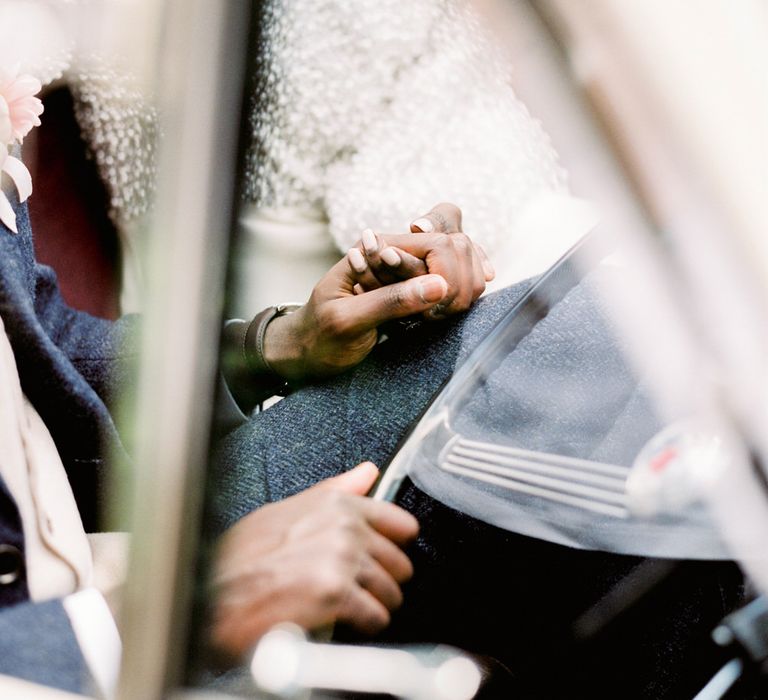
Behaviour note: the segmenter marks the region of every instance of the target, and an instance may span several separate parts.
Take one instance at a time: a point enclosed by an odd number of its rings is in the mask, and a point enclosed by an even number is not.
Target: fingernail
[[[411,227],[416,228],[421,232],[430,233],[434,231],[434,226],[431,220],[427,218],[423,217],[412,222]]]
[[[380,256],[383,261],[388,265],[392,267],[395,267],[401,264],[401,259],[398,253],[392,247],[388,247],[381,251]]]
[[[358,283],[353,286],[353,292],[355,295],[359,295],[364,293],[364,288],[363,290],[362,286]]]
[[[482,265],[485,276],[486,282],[492,281],[495,277],[495,271],[491,263],[486,260],[482,261]]]
[[[440,275],[429,275],[419,278],[416,284],[420,297],[423,303],[432,303],[440,300],[447,294],[447,283]]]
[[[364,247],[367,254],[373,254],[377,252],[378,248],[378,243],[375,235],[371,228],[366,228],[362,233],[362,242]]]
[[[353,248],[348,251],[348,257],[350,264],[354,271],[361,274],[365,272],[367,268],[367,263],[361,251],[357,248]]]

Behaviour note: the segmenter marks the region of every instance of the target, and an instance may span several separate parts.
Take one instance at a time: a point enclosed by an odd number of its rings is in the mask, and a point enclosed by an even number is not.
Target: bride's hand
[[[421,234],[417,237],[376,234],[367,228],[359,244],[348,252],[347,258],[356,278],[355,292],[360,293],[428,273],[437,273],[445,278],[449,288],[448,295],[436,309],[431,309],[425,318],[439,318],[466,310],[485,289],[485,283],[492,280],[495,274],[484,250],[461,231],[461,211],[455,205],[444,203],[436,206],[427,214],[415,220],[411,225],[411,232]],[[429,248],[425,248],[427,234],[431,236]]]

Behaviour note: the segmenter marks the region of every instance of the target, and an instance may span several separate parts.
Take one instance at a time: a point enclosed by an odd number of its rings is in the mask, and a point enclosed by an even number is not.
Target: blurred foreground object
[[[729,417],[752,457],[737,462],[710,492],[711,505],[730,548],[764,592],[768,592],[768,557],[763,538],[768,529],[768,492],[765,487],[768,458],[768,220],[768,71],[768,5],[755,0],[735,4],[726,0],[707,0],[693,5],[682,0],[635,3],[618,0],[594,0],[588,10],[564,0],[537,0],[533,3],[558,38],[576,81],[581,85],[663,241],[665,262],[658,268],[677,288],[701,358],[701,379],[710,385],[716,403]],[[664,338],[664,347],[674,350],[676,344]]]
[[[309,698],[311,690],[335,690],[359,693],[383,693],[410,700],[471,700],[479,689],[482,677],[478,667],[459,651],[446,647],[383,648],[314,643],[307,640],[301,629],[293,625],[282,625],[267,633],[258,644],[251,663],[252,674],[258,688],[280,698]]]
[[[693,700],[719,700],[727,695],[734,697],[762,697],[768,685],[768,603],[764,596],[760,596],[742,608],[725,617],[711,635],[715,643],[733,654],[733,658],[729,660],[696,696]]]

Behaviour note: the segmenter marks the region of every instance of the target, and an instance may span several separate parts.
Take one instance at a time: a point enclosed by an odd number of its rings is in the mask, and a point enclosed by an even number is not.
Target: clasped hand
[[[412,233],[385,235],[366,230],[360,242],[324,276],[314,289],[308,302],[295,313],[275,319],[267,329],[264,345],[265,357],[273,369],[289,381],[337,374],[361,362],[377,343],[377,328],[384,322],[420,314],[428,321],[438,320],[467,310],[485,289],[486,283],[494,278],[493,268],[483,250],[461,231],[461,211],[452,204],[440,204],[411,225]]]

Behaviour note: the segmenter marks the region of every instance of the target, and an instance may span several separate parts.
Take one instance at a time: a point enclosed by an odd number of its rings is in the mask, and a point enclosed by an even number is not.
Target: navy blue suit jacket
[[[125,365],[119,361],[130,355],[129,342],[131,318],[112,323],[69,308],[61,297],[53,270],[36,262],[28,210],[8,193],[17,215],[17,235],[0,223],[0,314],[13,349],[23,390],[50,430],[64,464],[87,530],[95,526],[105,455],[123,450],[107,405]],[[31,604],[24,575],[0,587],[0,672],[75,691],[87,689],[83,663],[65,613],[58,600],[42,604]],[[0,478],[0,543],[14,546],[24,555],[24,539],[16,504]]]

